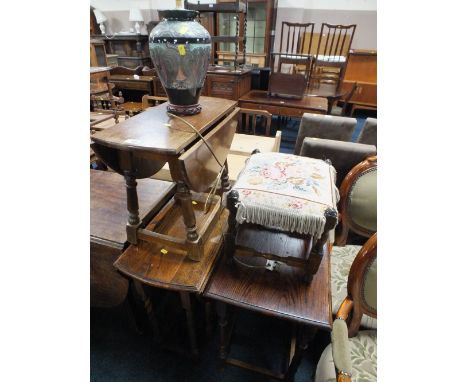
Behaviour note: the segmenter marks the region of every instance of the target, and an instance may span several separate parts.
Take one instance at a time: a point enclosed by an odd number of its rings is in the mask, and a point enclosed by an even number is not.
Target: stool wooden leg
[[[196,220],[192,205],[191,193],[187,185],[182,181],[177,181],[177,191],[175,195],[176,200],[178,200],[181,206],[182,210],[183,218],[186,230],[186,239],[190,247],[189,252],[189,258],[196,261],[200,261],[202,255],[202,251],[199,247],[197,242],[199,238],[196,228]]]
[[[191,352],[194,356],[198,356],[199,354],[196,335],[195,320],[194,322],[193,310],[191,302],[191,297],[189,292],[180,292],[181,303],[184,310],[185,310],[187,327],[190,342]]]
[[[231,187],[229,180],[228,169],[228,164],[227,159],[224,164],[224,168],[221,179],[222,191],[223,193],[230,192],[228,191],[232,188]]]

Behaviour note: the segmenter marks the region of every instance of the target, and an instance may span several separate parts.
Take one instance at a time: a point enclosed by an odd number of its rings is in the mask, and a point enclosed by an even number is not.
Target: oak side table
[[[330,250],[328,242],[324,247],[322,260],[315,276],[309,285],[302,282],[299,269],[282,265],[277,269],[270,271],[265,268],[265,259],[257,258],[255,260],[259,266],[246,268],[239,265],[234,267],[227,264],[225,256],[220,260],[204,292],[204,297],[215,300],[219,319],[220,335],[220,349],[219,356],[225,363],[250,370],[280,380],[292,381],[300,363],[302,354],[318,328],[331,331],[332,320],[331,311],[330,282],[329,255]],[[229,318],[233,308],[240,308],[289,321],[295,328],[295,333],[292,337],[290,351],[287,358],[287,369],[281,373],[229,357],[229,349],[233,325],[233,320]],[[293,247],[290,252],[297,252]],[[289,244],[294,246],[294,241]]]
[[[211,275],[218,255],[221,251],[223,240],[223,231],[227,223],[228,212],[224,209],[209,236],[204,247],[204,252],[199,262],[195,262],[186,257],[183,250],[171,249],[161,244],[150,242],[141,242],[138,246],[130,245],[127,249],[117,260],[114,265],[119,271],[133,279],[153,287],[177,292],[180,297],[181,303],[186,315],[186,322],[192,355],[198,355],[198,346],[195,321],[192,304],[193,297],[201,295]],[[184,231],[184,223],[181,215],[174,215],[169,219],[161,220],[157,217],[150,221],[146,228],[152,230],[158,225],[163,225],[163,231],[176,235]],[[198,218],[204,213],[200,209],[195,209]],[[210,305],[205,305],[205,309],[209,309]],[[207,318],[210,312],[207,311]]]

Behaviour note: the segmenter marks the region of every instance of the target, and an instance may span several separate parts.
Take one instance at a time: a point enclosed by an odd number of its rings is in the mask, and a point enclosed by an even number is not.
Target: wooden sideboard
[[[358,85],[353,96],[348,103],[358,106],[377,108],[377,51],[373,50],[350,50],[349,58],[343,84],[343,88],[350,89],[355,81]]]

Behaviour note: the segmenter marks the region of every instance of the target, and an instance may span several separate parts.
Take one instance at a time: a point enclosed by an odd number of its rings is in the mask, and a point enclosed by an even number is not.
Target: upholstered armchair
[[[341,222],[341,231],[337,237],[330,256],[331,270],[331,281],[332,313],[337,314],[340,305],[347,293],[346,287],[351,266],[362,246],[346,244],[349,230],[364,237],[369,237],[377,231],[377,157],[370,157],[356,165],[347,175],[340,186],[340,195],[339,210]],[[366,328],[377,328],[377,321],[364,313],[360,324]]]
[[[308,113],[304,113],[301,120],[295,147],[294,152],[295,155],[299,155],[303,142],[306,137],[311,137],[334,140],[345,141],[351,141],[353,132],[356,126],[357,120],[354,118],[326,115],[321,115]]]
[[[359,143],[368,144],[377,146],[377,119],[373,118],[367,118],[362,130],[361,130],[360,134],[357,139],[358,144]]]
[[[341,304],[334,321],[331,336],[331,344],[327,346],[322,354],[318,363],[314,382],[331,382],[335,381],[344,382],[352,381],[357,382],[368,382],[377,380],[377,330],[359,330],[363,315],[365,314],[376,319],[377,315],[377,232],[365,244],[354,259],[350,271],[347,286],[347,295]]]
[[[375,146],[371,145],[340,141],[328,139],[323,139],[310,137],[306,137],[303,142],[299,155],[314,158],[325,160],[330,160],[336,171],[336,185],[339,187],[346,176],[354,166],[369,157],[377,155],[377,149]]]

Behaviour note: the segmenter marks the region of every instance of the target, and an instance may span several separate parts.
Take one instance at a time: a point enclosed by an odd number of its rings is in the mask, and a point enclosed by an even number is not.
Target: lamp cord
[[[167,115],[168,115],[181,121],[190,127],[199,137],[202,140],[221,168],[208,194],[207,198],[205,202],[204,211],[205,215],[208,211],[208,206],[212,199],[215,193],[220,181],[223,172],[225,168],[225,165],[221,163],[208,143],[199,131],[189,122],[183,118],[167,111]]]

